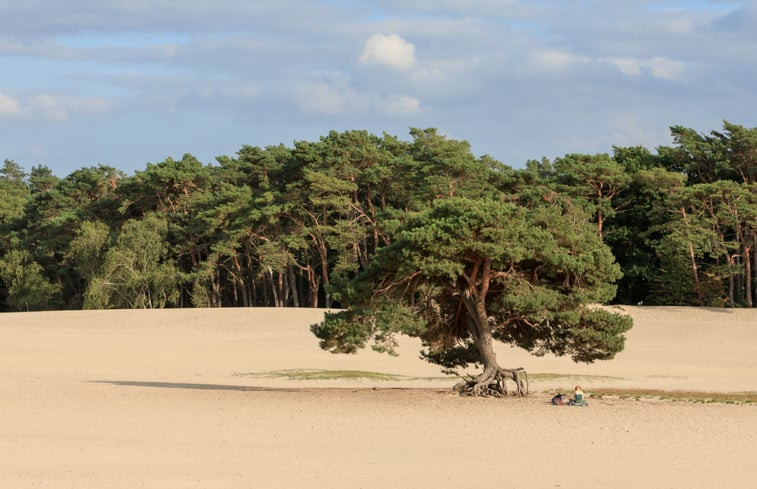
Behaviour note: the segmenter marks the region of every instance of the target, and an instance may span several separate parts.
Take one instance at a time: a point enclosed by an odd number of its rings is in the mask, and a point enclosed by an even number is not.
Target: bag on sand
[[[553,397],[551,401],[553,405],[564,405],[573,406],[588,407],[588,402],[582,399],[580,400],[568,399],[567,401],[562,394],[558,394]]]
[[[573,406],[588,407],[588,402],[584,400],[570,400],[568,403],[569,406]]]

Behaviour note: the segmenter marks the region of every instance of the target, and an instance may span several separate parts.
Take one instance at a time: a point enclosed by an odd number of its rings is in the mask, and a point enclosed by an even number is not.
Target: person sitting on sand
[[[580,386],[576,385],[574,392],[574,396],[569,400],[568,405],[573,406],[580,406],[585,407],[589,405],[584,398],[584,394]]]
[[[573,398],[567,399],[565,398],[567,397],[560,393],[556,394],[552,399],[552,404],[557,405],[580,406],[588,406],[588,403],[585,401],[583,392],[580,386],[576,385]]]
[[[583,396],[583,392],[579,384],[575,386],[574,396],[572,400],[576,403],[581,403],[584,401]]]

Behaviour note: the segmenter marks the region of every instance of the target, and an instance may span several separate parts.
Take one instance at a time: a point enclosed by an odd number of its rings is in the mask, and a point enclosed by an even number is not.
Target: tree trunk
[[[751,246],[745,246],[744,249],[745,275],[745,289],[746,303],[747,307],[751,308],[753,307],[752,290],[752,268],[750,252],[751,252]]]
[[[221,307],[222,305],[221,292],[220,275],[217,269],[213,274],[211,279],[212,299],[211,307]]]
[[[298,268],[297,271],[297,277],[298,297],[302,298],[301,301],[302,308],[307,306],[306,299],[306,295],[305,282],[304,275],[302,270]]]
[[[308,307],[317,308],[318,306],[318,292],[320,285],[319,279],[314,269],[309,265],[305,267],[294,262],[295,266],[302,272],[306,273],[308,289],[308,294],[309,300]],[[304,298],[304,290],[302,294]]]
[[[603,241],[603,228],[604,218],[603,214],[601,210],[598,210],[597,213],[598,235],[601,241]]]
[[[692,241],[689,238],[688,243],[688,252],[694,279],[696,292],[698,300],[699,306],[703,306],[704,302],[703,295],[700,283],[699,275],[697,266],[695,254]],[[684,224],[686,225],[688,230],[687,214],[685,208],[681,206],[681,212]]]
[[[324,286],[325,306],[327,308],[331,308],[331,299],[329,290],[328,249],[324,240],[318,238],[315,234],[311,233],[311,239],[319,255],[321,267],[321,278]],[[313,292],[317,295],[318,291]]]
[[[274,286],[276,287],[278,292],[277,295],[276,307],[284,307],[286,302],[285,290],[284,281],[284,276],[281,271],[277,271],[277,278],[276,282]]]
[[[242,291],[243,307],[251,307],[250,300],[250,295],[247,284],[244,281],[242,276],[240,280]]]
[[[293,266],[290,262],[287,266],[287,269],[289,280],[288,280],[293,300],[293,306],[297,308],[300,307],[298,290],[298,286]]]
[[[272,269],[269,265],[267,268],[267,277],[270,284],[270,288],[273,296],[273,306],[278,308],[279,301],[278,294],[276,288],[275,277]]]
[[[752,250],[753,256],[752,263],[757,267],[757,232],[753,232],[752,235],[753,240],[752,241]],[[753,273],[752,276],[753,280],[752,287],[753,296],[755,297],[755,300],[757,300],[757,273]]]
[[[693,244],[689,240],[688,247],[689,257],[694,278],[695,288],[698,300],[698,305],[703,307],[704,303],[702,289],[700,283],[699,276]]]
[[[728,291],[729,305],[731,308],[735,308],[735,283],[734,274],[733,257],[728,254],[726,254],[728,270],[728,279],[729,287]]]
[[[515,385],[514,395],[523,396],[528,394],[528,379],[527,374],[523,368],[508,369],[500,367],[497,361],[493,345],[492,331],[485,310],[485,305],[483,301],[470,298],[463,301],[467,312],[469,330],[474,340],[475,345],[480,355],[484,370],[480,375],[468,381],[456,385],[455,389],[464,395],[504,397],[510,395],[506,383],[508,379],[513,381]]]

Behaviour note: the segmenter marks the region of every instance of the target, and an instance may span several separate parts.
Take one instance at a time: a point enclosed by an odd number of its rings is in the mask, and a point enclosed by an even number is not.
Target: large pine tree
[[[514,380],[517,395],[528,392],[522,369],[503,368],[498,363],[493,346],[495,340],[520,346],[538,355],[550,352],[584,362],[611,358],[624,347],[624,334],[631,326],[631,319],[592,306],[612,299],[620,272],[609,250],[601,241],[587,214],[559,198],[531,208],[491,199],[450,198],[438,201],[432,208],[408,222],[390,245],[379,250],[370,267],[353,281],[343,299],[349,307],[344,311],[327,315],[323,323],[313,326],[313,331],[321,340],[321,346],[334,352],[354,352],[372,340],[376,349],[390,351],[395,344],[394,335],[400,333],[422,338],[426,349],[425,358],[448,368],[474,363],[483,366],[483,372],[471,382],[459,387],[475,395],[507,395],[506,379]]]

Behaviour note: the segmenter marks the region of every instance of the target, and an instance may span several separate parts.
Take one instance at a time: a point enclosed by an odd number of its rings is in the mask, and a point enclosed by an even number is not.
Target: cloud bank
[[[522,166],[528,158],[553,157],[572,152],[608,152],[614,144],[655,146],[670,143],[668,125],[681,124],[703,131],[720,128],[723,119],[751,127],[757,125],[756,104],[757,60],[757,5],[753,2],[696,1],[580,2],[475,0],[471,2],[379,0],[375,2],[199,0],[111,1],[79,0],[0,2],[0,60],[4,69],[0,87],[0,131],[4,155],[27,167],[45,163],[62,176],[82,166],[102,162],[129,171],[143,168],[146,162],[190,152],[207,162],[222,154],[232,155],[243,145],[291,144],[296,139],[316,139],[330,130],[363,129],[406,136],[409,127],[436,127],[449,136],[468,140],[476,154],[487,153],[513,166]]]

